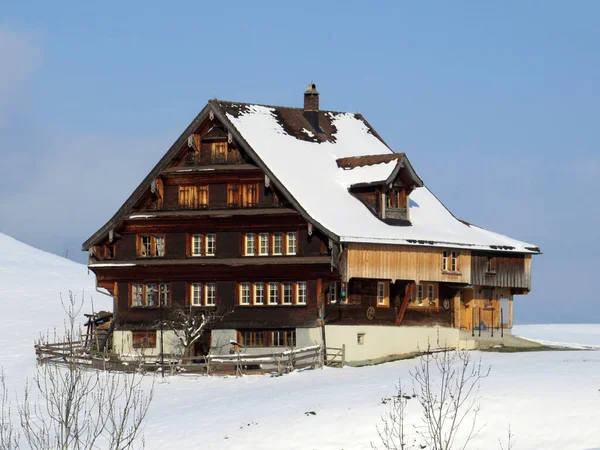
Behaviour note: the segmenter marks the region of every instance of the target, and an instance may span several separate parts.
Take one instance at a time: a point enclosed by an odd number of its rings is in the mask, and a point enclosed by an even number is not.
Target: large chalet
[[[229,352],[233,346],[244,351],[277,347],[300,347],[320,343],[333,347],[346,346],[346,359],[354,362],[414,351],[430,344],[474,348],[482,329],[512,328],[513,296],[528,293],[531,288],[531,257],[541,249],[457,219],[424,184],[404,153],[394,153],[362,115],[320,110],[318,89],[311,83],[304,94],[304,108],[283,107],[210,100],[113,217],[82,245],[89,254],[89,268],[97,275],[98,284],[114,297],[113,351],[128,353],[140,346],[153,353],[172,351],[166,334],[157,336],[157,324],[177,307],[188,307],[199,314],[211,309],[225,313],[193,351],[197,354]]]

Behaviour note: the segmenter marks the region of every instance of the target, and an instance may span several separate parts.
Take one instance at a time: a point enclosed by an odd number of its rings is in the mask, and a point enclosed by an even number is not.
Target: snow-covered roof
[[[224,110],[227,118],[277,180],[281,183],[314,221],[339,237],[341,242],[393,244],[419,244],[432,246],[467,247],[475,249],[512,251],[526,253],[536,253],[540,250],[534,245],[519,241],[458,220],[436,197],[426,186],[416,187],[410,195],[410,225],[399,226],[387,224],[374,215],[363,203],[349,192],[349,187],[354,184],[377,182],[388,179],[397,164],[395,160],[374,164],[355,167],[349,170],[337,166],[337,159],[370,155],[393,154],[392,150],[384,143],[361,117],[350,113],[325,112],[331,134],[325,139],[319,139],[306,133],[290,134],[289,127],[282,123],[280,108],[257,105],[236,105],[236,110],[232,112],[231,103],[218,103]]]

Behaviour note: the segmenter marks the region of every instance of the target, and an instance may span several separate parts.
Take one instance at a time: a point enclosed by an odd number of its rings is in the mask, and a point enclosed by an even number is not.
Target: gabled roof
[[[305,219],[333,239],[340,242],[360,242],[438,246],[537,253],[539,248],[463,222],[454,217],[425,186],[404,154],[395,154],[362,115],[329,111],[319,111],[319,131],[314,130],[304,116],[302,109],[211,100],[188,127],[115,215],[99,230],[82,245],[84,249],[91,247],[123,220],[151,183],[183,146],[187,138],[207,116],[210,110],[232,135],[235,140],[267,175],[273,184]],[[411,226],[388,225],[375,216],[347,190],[352,186],[393,181],[401,168],[406,168],[416,186],[410,197]]]

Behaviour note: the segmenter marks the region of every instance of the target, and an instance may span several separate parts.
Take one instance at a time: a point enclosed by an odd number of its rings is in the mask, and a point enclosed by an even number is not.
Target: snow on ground
[[[90,296],[93,296],[95,309],[112,309],[111,298],[94,292],[95,280],[93,274],[89,274],[86,267],[63,258],[31,247],[0,233],[0,306],[2,313],[0,332],[0,354],[2,359],[0,364],[5,370],[10,391],[22,390],[25,378],[31,377],[35,369],[34,341],[43,333],[51,332],[55,328],[62,330],[65,316],[61,304],[61,293],[66,300],[70,289],[80,298],[85,290],[86,303],[82,312],[91,313]]]
[[[277,378],[266,376],[215,378],[179,376],[158,380],[146,427],[146,448],[151,449],[369,449],[371,442],[377,442],[376,424],[388,407],[381,399],[393,396],[398,377],[410,388],[409,371],[415,366],[415,359],[368,367],[304,371]],[[559,351],[505,354],[473,352],[473,357],[492,367],[490,376],[482,383],[482,410],[479,423],[486,426],[468,449],[499,449],[498,437],[504,438],[509,423],[517,439],[515,450],[542,449],[578,450],[600,448],[600,428],[597,423],[600,400],[600,351]],[[110,307],[110,299],[94,292],[94,279],[83,266],[34,249],[0,234],[0,300],[3,314],[0,341],[3,365],[6,371],[11,391],[22,390],[24,378],[32,376],[35,366],[33,342],[40,332],[62,324],[59,292],[66,293],[69,289],[93,294],[96,309]],[[515,334],[540,340],[600,347],[600,325],[533,325],[515,327]],[[419,424],[418,406],[415,399],[408,401],[407,419],[410,424]]]
[[[577,349],[600,349],[600,326],[596,324],[547,324],[543,325],[518,325],[514,327],[513,332],[514,335],[522,337],[547,345],[572,348]]]

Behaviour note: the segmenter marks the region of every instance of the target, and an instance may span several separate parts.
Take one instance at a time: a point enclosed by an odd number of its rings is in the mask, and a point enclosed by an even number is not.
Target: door
[[[473,326],[473,289],[464,289],[462,295],[461,307],[460,316],[460,328],[463,329],[471,330]]]

